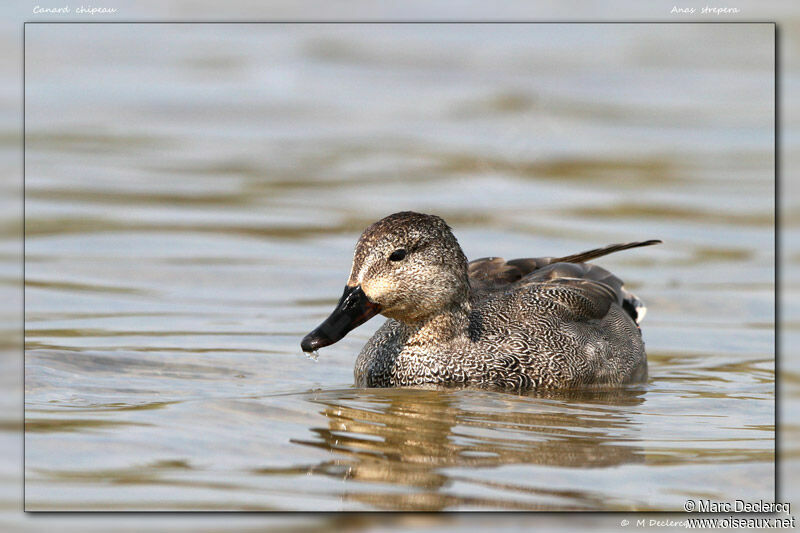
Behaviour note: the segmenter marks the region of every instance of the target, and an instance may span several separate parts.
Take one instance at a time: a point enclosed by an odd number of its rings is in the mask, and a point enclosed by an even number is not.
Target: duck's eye
[[[406,257],[406,253],[407,253],[405,249],[397,249],[389,256],[389,260],[394,261],[400,261]]]

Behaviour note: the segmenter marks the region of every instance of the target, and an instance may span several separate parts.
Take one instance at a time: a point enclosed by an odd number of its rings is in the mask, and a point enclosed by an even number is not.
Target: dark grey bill
[[[346,286],[343,295],[331,315],[315,329],[301,340],[301,349],[305,352],[311,352],[339,341],[350,331],[362,324],[380,312],[381,308],[379,304],[374,303],[369,300],[359,285],[354,287]]]

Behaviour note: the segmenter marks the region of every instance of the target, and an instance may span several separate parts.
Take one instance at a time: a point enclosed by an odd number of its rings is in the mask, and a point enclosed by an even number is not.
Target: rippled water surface
[[[95,509],[456,510],[477,509],[680,510],[686,498],[772,500],[774,485],[774,322],[773,25],[28,25],[26,29],[25,490],[27,510]],[[563,255],[614,242],[660,238],[665,244],[600,259],[646,302],[650,311],[642,327],[651,365],[648,383],[616,391],[515,394],[470,390],[355,389],[351,384],[355,355],[383,319],[375,318],[311,361],[299,352],[299,339],[329,314],[347,277],[354,242],[366,224],[403,208],[438,213],[451,224],[468,257]]]

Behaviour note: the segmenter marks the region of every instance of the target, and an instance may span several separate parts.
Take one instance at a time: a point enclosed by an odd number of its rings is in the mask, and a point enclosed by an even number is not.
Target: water
[[[214,25],[71,25],[27,26],[26,98],[25,493],[26,509],[395,510],[681,510],[686,498],[772,500],[774,487],[774,234],[772,25]],[[383,320],[377,317],[309,361],[299,350],[300,339],[330,313],[346,280],[355,239],[368,223],[403,208],[438,213],[451,224],[468,257],[563,255],[615,242],[660,238],[665,244],[602,258],[649,306],[643,330],[651,366],[648,383],[614,391],[514,394],[469,390],[382,390],[353,388],[352,367],[358,350]]]

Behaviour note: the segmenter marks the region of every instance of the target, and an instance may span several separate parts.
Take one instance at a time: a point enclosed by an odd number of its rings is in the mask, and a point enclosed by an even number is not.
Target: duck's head
[[[467,300],[469,293],[466,259],[456,239],[443,219],[436,216],[409,212],[399,212],[386,217],[368,227],[358,240],[349,279],[338,305],[327,319],[302,340],[301,348],[308,352],[335,343],[350,331],[379,313],[407,324],[416,323]]]

